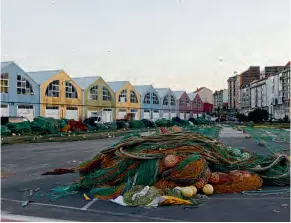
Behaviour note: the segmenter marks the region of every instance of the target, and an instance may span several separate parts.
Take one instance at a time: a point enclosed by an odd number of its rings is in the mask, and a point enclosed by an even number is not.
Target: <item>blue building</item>
[[[161,102],[160,98],[158,94],[152,85],[137,85],[139,86],[134,86],[136,90],[140,95],[141,107],[141,119],[148,119],[155,120],[159,119],[160,116]]]
[[[4,117],[13,116],[24,117],[31,121],[36,117],[40,115],[40,102],[39,85],[32,79],[17,65],[13,62],[1,62],[1,116]]]
[[[168,119],[170,119],[174,117],[177,117],[178,110],[178,106],[177,99],[173,92],[172,92],[170,88],[155,88],[156,91],[159,95],[161,99],[161,108],[160,117]]]

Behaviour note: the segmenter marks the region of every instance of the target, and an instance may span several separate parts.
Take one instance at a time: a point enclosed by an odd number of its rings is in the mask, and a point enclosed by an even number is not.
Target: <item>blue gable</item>
[[[8,74],[9,81],[8,82],[8,92],[1,92],[1,103],[9,106],[9,116],[17,116],[18,105],[26,105],[33,106],[34,112],[34,117],[40,115],[40,88],[38,84],[24,71],[17,65],[13,62],[1,62],[1,75]],[[30,88],[31,86],[32,92],[25,92],[25,88]],[[17,80],[18,75],[22,76],[22,81],[18,81]]]

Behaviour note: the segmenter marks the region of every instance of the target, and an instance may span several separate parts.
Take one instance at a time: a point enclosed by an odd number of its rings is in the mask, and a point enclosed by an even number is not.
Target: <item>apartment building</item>
[[[249,85],[242,86],[240,90],[241,94],[240,93],[241,99],[241,109],[240,113],[247,115],[249,114],[247,113],[249,113],[251,109],[250,94],[250,85],[248,84]]]

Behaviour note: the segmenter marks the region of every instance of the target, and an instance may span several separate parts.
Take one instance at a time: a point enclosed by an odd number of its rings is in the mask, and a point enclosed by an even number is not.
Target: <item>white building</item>
[[[267,101],[268,111],[271,117],[276,119],[280,119],[284,118],[285,114],[284,109],[283,100],[282,81],[282,77],[280,80],[280,78],[282,75],[282,73],[278,74],[273,76],[271,76],[266,80],[267,96]]]
[[[250,90],[251,106],[251,110],[253,110],[257,108],[267,109],[267,95],[266,80],[268,79],[260,79],[262,80],[253,81],[250,86]]]

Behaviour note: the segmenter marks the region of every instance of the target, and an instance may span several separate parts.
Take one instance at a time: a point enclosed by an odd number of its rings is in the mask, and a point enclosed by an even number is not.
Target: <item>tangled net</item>
[[[240,154],[249,154],[238,159],[238,149],[234,150],[226,147],[217,141],[209,137],[193,132],[173,132],[166,134],[159,134],[148,136],[132,135],[134,136],[124,138],[119,142],[113,145],[96,156],[93,159],[83,163],[74,170],[80,172],[80,181],[74,183],[62,193],[60,190],[56,196],[62,196],[75,193],[82,189],[87,189],[92,195],[101,199],[112,199],[121,195],[130,190],[134,185],[152,186],[164,190],[178,186],[195,185],[199,190],[208,183],[213,183],[216,193],[229,193],[240,192],[248,190],[259,190],[264,182],[274,185],[290,185],[290,162],[289,157],[283,154],[278,154],[274,156],[263,157],[259,155],[245,151],[239,151]],[[66,173],[63,168],[58,170],[60,174]]]

